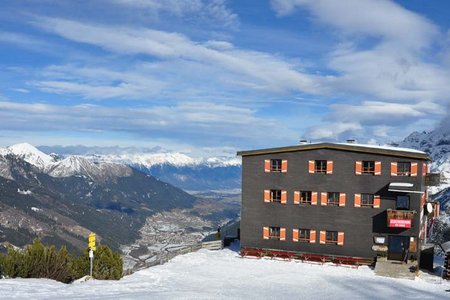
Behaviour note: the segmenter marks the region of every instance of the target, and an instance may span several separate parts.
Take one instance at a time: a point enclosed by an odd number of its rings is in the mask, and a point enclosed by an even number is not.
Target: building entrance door
[[[388,260],[394,260],[401,261],[405,260],[405,255],[406,255],[409,248],[409,241],[410,241],[409,237],[405,236],[391,236],[393,235],[389,236],[388,245]]]

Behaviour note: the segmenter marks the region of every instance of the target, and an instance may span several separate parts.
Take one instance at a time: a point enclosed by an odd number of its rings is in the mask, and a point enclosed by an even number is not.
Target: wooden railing
[[[155,255],[155,259],[149,262],[139,262],[131,269],[125,270],[123,274],[128,275],[140,270],[159,265],[163,264],[167,262],[177,256],[197,251],[201,249],[215,250],[219,250],[223,249],[223,240],[214,240],[216,241],[205,242],[201,242],[190,245],[186,245],[179,249],[172,251],[167,251],[159,253]]]
[[[298,260],[303,262],[324,264],[330,262],[339,265],[344,265],[358,267],[364,265],[370,265],[374,262],[373,258],[350,257],[342,256],[327,255],[308,253],[300,252],[288,251],[273,249],[249,248],[241,248],[240,253],[241,257],[251,257],[262,258],[262,257],[279,259],[294,260]]]

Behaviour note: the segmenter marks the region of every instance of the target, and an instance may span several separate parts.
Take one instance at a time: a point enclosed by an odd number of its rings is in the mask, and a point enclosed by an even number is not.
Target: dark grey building
[[[370,260],[380,254],[387,255],[388,259],[403,260],[407,257],[419,258],[420,245],[424,242],[426,228],[423,208],[428,200],[424,178],[428,170],[429,157],[424,153],[417,150],[356,144],[319,143],[267,149],[238,152],[242,159],[241,252],[268,255],[284,253],[305,254],[326,258],[343,257]]]

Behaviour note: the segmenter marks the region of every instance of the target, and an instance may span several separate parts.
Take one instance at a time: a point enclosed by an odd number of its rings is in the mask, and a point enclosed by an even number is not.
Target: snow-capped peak
[[[68,177],[78,175],[82,175],[90,178],[95,180],[99,180],[103,181],[109,178],[117,176],[122,177],[131,175],[131,169],[124,165],[109,163],[96,163],[84,157],[78,156],[70,156],[55,163],[51,169],[48,174],[54,177]]]
[[[7,148],[4,154],[12,154],[17,156],[29,163],[33,165],[42,171],[48,170],[55,161],[54,158],[42,152],[30,144],[26,143],[16,144],[11,146]]]
[[[241,163],[241,159],[237,157],[221,157],[199,158],[193,158],[185,154],[178,152],[162,152],[158,153],[142,153],[124,154],[96,155],[92,157],[87,156],[87,159],[105,162],[123,163],[130,165],[137,165],[144,166],[148,168],[159,165],[171,165],[177,167],[179,167],[206,165],[210,167],[216,167],[239,166]]]
[[[431,170],[432,172],[441,173],[442,183],[439,187],[433,187],[429,188],[431,193],[436,193],[446,188],[450,188],[450,125],[442,124],[432,131],[428,132],[414,132],[411,134],[400,143],[400,146],[413,148],[422,150],[428,153],[432,159]]]

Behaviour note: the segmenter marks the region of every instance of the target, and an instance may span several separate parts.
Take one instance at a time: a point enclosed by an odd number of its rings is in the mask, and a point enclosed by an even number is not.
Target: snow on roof
[[[408,148],[397,147],[390,145],[378,145],[366,144],[346,143],[336,143],[334,144],[340,145],[353,146],[371,148],[376,149],[380,149],[396,151],[409,152],[415,153],[426,154],[424,151]]]
[[[412,187],[415,185],[411,183],[401,182],[393,182],[391,183],[390,183],[389,187]]]
[[[262,149],[244,151],[240,151],[236,154],[243,156],[250,155],[255,155],[272,153],[276,153],[297,151],[319,149],[325,148],[349,151],[361,152],[378,153],[382,154],[403,156],[410,157],[414,157],[422,159],[429,159],[428,155],[426,152],[414,149],[397,147],[389,145],[373,145],[367,144],[345,143],[319,142],[317,143],[301,144],[292,146],[272,148]]]

